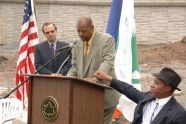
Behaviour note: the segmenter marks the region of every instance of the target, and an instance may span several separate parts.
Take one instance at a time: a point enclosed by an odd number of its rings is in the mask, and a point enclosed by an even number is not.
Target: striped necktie
[[[83,61],[83,66],[85,72],[85,67],[87,59],[88,53],[88,42],[84,42],[84,46],[83,50],[84,48]]]
[[[85,42],[84,49],[84,56],[86,57],[88,54],[88,46],[89,48],[88,44],[89,46],[88,42]]]
[[[156,100],[155,103],[156,101],[156,105],[153,111],[152,115],[150,119],[150,124],[151,124],[155,117],[155,113],[159,106],[159,104]]]
[[[52,55],[52,57],[55,55],[54,44],[51,44],[50,47]]]

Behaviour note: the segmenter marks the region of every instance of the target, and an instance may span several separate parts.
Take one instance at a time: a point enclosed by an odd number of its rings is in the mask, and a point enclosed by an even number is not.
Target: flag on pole
[[[25,0],[24,12],[23,21],[21,32],[20,44],[19,47],[17,64],[16,71],[16,85],[18,85],[22,83],[25,79],[23,75],[21,74],[29,74],[34,73],[35,70],[34,65],[34,49],[35,45],[39,43],[38,36],[38,32],[36,24],[36,20],[34,12],[34,5],[33,0]],[[24,85],[19,88],[16,93],[17,98],[23,102],[23,107],[25,107],[25,103],[27,102],[28,89],[29,81],[27,81]]]
[[[116,44],[116,48],[115,67],[115,71],[117,78],[118,79],[127,83],[131,84],[138,89],[141,90],[140,79],[137,50],[136,39],[135,21],[134,16],[134,0],[113,0],[112,3],[109,19],[106,32],[110,34],[115,38]],[[133,102],[123,95],[122,95],[119,101],[119,105],[117,107],[129,121],[132,121],[134,112],[135,104]]]

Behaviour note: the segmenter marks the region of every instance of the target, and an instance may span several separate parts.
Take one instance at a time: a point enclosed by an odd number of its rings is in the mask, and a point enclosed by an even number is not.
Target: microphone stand
[[[26,78],[23,82],[20,83],[22,84],[17,85],[14,89],[9,92],[2,97],[0,97],[0,99],[4,99],[10,96],[10,94],[11,94],[20,87],[24,84],[26,83],[24,82],[26,82],[31,78],[30,77]],[[50,59],[43,65],[37,70],[32,74],[35,74],[37,73],[42,69],[50,62],[56,58],[60,55],[60,51],[56,53],[55,56],[54,56]]]
[[[70,57],[69,51],[70,52],[72,48],[70,46],[67,51],[65,56],[66,58],[63,62],[60,66],[56,74],[59,74],[60,71],[67,61]],[[66,56],[67,56],[68,57],[66,57]]]

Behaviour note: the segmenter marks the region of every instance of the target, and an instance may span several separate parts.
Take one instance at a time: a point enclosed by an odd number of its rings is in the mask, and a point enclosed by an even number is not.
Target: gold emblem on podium
[[[41,110],[43,117],[47,120],[52,122],[53,121],[56,119],[57,119],[58,113],[58,106],[57,102],[53,97],[49,96],[45,98],[44,99],[41,105]]]

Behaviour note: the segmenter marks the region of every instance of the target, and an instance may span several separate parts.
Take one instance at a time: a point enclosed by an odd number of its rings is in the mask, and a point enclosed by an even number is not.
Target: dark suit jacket
[[[134,119],[132,123],[133,124],[141,124],[142,120],[142,114],[143,116],[142,110],[143,112],[143,107],[146,103],[155,99],[151,94],[150,92],[141,92],[133,87],[133,86],[124,82],[122,82],[116,79],[113,79],[110,86],[117,90],[121,93],[125,95],[130,99],[136,103],[137,105],[135,109],[134,115]],[[184,108],[178,103],[174,97],[172,97],[164,106],[157,115],[153,121],[152,124],[186,124],[186,112]]]
[[[49,43],[47,42],[49,41],[45,41],[41,43],[37,45],[36,44],[35,51],[35,66],[36,70],[37,70],[49,60],[51,59],[52,55],[52,54]],[[56,73],[67,56],[67,53],[68,49],[64,49],[57,58],[53,60],[53,61],[49,63],[42,69],[37,73],[41,74],[47,74]],[[70,57],[67,61],[63,67],[60,71],[59,73],[62,74],[66,75],[68,71],[71,66],[71,50],[68,54],[70,55]],[[56,50],[69,44],[66,43],[57,41],[56,46]]]

